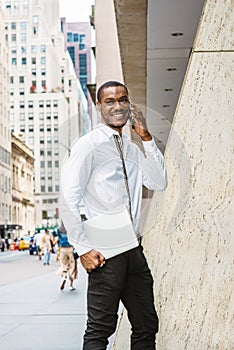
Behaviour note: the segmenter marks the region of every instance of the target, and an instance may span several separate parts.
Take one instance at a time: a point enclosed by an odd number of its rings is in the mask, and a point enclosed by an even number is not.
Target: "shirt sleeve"
[[[69,243],[74,247],[80,256],[93,249],[89,242],[86,240],[85,235],[82,229],[82,222],[80,216],[79,206],[88,182],[92,167],[92,148],[84,137],[79,139],[71,150],[70,156],[62,168],[60,183],[60,215],[66,229]]]
[[[167,186],[167,174],[164,162],[164,159],[162,154],[155,143],[154,139],[148,141],[142,141],[145,153],[145,155],[142,155],[141,161],[141,165],[143,170],[143,185],[150,190],[164,191]]]

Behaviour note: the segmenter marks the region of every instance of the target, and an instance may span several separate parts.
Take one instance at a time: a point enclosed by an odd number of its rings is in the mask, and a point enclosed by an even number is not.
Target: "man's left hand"
[[[135,131],[141,138],[144,141],[148,141],[152,140],[152,136],[151,135],[147,129],[147,127],[145,119],[139,107],[131,103],[130,108],[131,117],[130,120]]]

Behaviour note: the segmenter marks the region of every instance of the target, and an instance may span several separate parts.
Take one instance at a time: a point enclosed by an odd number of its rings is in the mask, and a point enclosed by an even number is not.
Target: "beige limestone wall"
[[[145,229],[144,247],[154,278],[155,303],[160,319],[160,331],[157,337],[157,350],[234,350],[233,323],[234,308],[233,291],[234,212],[231,203],[233,199],[233,115],[234,107],[233,90],[234,74],[233,61],[234,57],[233,46],[234,0],[219,1],[207,0],[181,93],[166,151],[166,160],[169,182],[166,192],[154,194]],[[113,350],[129,350],[129,326],[125,313],[119,327]]]
[[[117,32],[115,13],[114,4],[112,0],[108,1],[104,0],[95,0],[95,18],[96,40],[96,52],[97,76],[96,78],[97,88],[106,81],[111,80],[115,80],[123,82],[123,78],[119,46]]]

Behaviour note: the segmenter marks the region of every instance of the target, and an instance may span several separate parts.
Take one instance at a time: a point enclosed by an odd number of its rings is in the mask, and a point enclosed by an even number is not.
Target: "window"
[[[27,37],[26,33],[21,33],[21,40],[22,42],[26,42],[27,38]]]
[[[44,76],[46,75],[46,70],[47,69],[43,68],[41,70],[41,75]]]
[[[19,76],[19,82],[20,84],[24,83],[24,76]]]
[[[52,168],[52,161],[49,160],[47,163],[47,166],[50,168]]]
[[[55,160],[55,167],[59,167],[59,161],[57,160]]]
[[[79,48],[80,50],[84,50],[85,49],[85,45],[86,35],[85,34],[81,34],[80,37],[80,41]]]
[[[72,42],[73,40],[73,33],[69,32],[67,34],[67,42]]]
[[[38,23],[38,16],[34,15],[33,18],[33,22],[34,24]]]
[[[36,68],[33,68],[31,71],[32,75],[36,76]]]
[[[54,113],[53,117],[54,115],[54,119],[58,119],[58,113]]]
[[[73,36],[73,40],[74,42],[78,42],[79,40],[79,34],[78,33],[74,33]]]
[[[40,154],[41,156],[44,156],[44,150],[41,149],[40,151]],[[45,179],[44,175],[43,177],[41,176],[41,179]],[[44,178],[43,178],[44,177]]]
[[[74,46],[71,46],[67,48],[70,56],[72,60],[74,67],[75,65],[75,50]]]
[[[44,125],[42,123],[39,127],[40,132],[44,132]]]
[[[14,94],[14,90],[11,90],[10,92],[10,96],[13,96]]]
[[[11,1],[7,1],[6,4],[6,8],[9,9],[11,8]]]
[[[31,47],[31,53],[36,53],[36,47],[37,46],[33,45]]]
[[[21,61],[22,65],[26,65],[27,63],[27,59],[24,57],[22,57]]]
[[[55,191],[58,192],[59,192],[59,185],[55,185]]]
[[[54,127],[54,131],[58,131],[58,125],[55,125]]]
[[[21,52],[22,54],[26,54],[27,51],[26,46],[21,46]]]
[[[48,192],[52,192],[52,186],[48,186]]]
[[[12,34],[11,37],[12,42],[16,42],[16,34]]]
[[[18,53],[17,52],[17,50],[16,46],[13,46],[11,49],[11,53],[14,54]]]
[[[47,153],[48,156],[51,156],[52,155],[52,151],[50,150],[48,150]]]
[[[40,144],[44,144],[44,137],[40,137]]]
[[[40,120],[44,120],[44,113],[39,113],[39,118]]]
[[[51,107],[51,102],[52,101],[48,100],[46,102],[46,107]]]
[[[28,106],[29,108],[33,108],[33,101],[31,100],[28,101]]]
[[[21,29],[22,31],[26,30],[27,26],[27,25],[26,21],[22,21],[21,24]]]
[[[56,148],[54,150],[54,155],[59,155],[59,150],[60,149]]]
[[[41,64],[45,65],[46,63],[46,57],[41,57]]]
[[[79,63],[80,75],[86,75],[87,73],[87,55],[85,54],[79,54]]]
[[[21,96],[25,94],[25,92],[23,88],[20,88],[19,91],[19,93]]]
[[[50,132],[51,130],[51,126],[47,126],[47,131]]]
[[[85,44],[84,43],[80,43],[79,46],[79,50],[85,50]]]
[[[29,144],[32,145],[34,144],[34,137],[29,137]]]
[[[45,185],[41,185],[41,192],[45,192]]]
[[[51,137],[47,137],[47,144],[51,144]]]
[[[23,3],[23,7],[24,9],[28,9],[29,7],[29,1],[24,1]]]
[[[20,107],[21,109],[25,107],[24,101],[20,101]]]
[[[46,51],[46,46],[45,45],[41,45],[41,53],[47,52]]]
[[[57,144],[59,143],[59,138],[58,137],[54,137],[54,143]]]
[[[33,125],[29,125],[28,131],[31,132],[35,131],[34,130],[34,129]]]
[[[34,118],[34,114],[32,113],[28,113],[28,118],[29,120],[33,120]]]
[[[10,108],[13,109],[14,107],[14,101],[11,101],[10,104]]]
[[[46,118],[47,120],[51,120],[51,113],[46,113]]]
[[[31,60],[32,64],[36,64],[36,57],[32,57]]]
[[[41,100],[39,102],[39,108],[43,108],[44,106],[44,102],[45,101]]]
[[[43,168],[45,167],[45,162],[44,161],[40,161],[40,165],[42,169]]]
[[[18,58],[14,57],[12,59],[12,65],[17,65],[17,59]]]
[[[24,113],[20,113],[20,121],[24,121],[25,119],[25,114]]]
[[[53,106],[56,107],[58,107],[58,100],[54,100],[53,102]]]

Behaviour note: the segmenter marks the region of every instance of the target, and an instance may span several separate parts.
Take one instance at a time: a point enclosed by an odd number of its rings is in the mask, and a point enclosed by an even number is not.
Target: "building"
[[[24,235],[33,234],[35,230],[35,214],[33,185],[34,167],[34,158],[32,149],[25,144],[20,138],[12,134],[12,153],[11,151],[12,159],[12,221],[13,225],[8,228],[9,231],[11,228],[11,239]]]
[[[11,178],[11,145],[10,122],[10,115],[9,92],[9,60],[8,47],[5,39],[4,26],[4,15],[0,8],[0,236],[4,237],[5,229],[9,223],[11,225],[12,217]]]
[[[234,5],[233,0],[222,1],[164,0],[147,1],[143,0],[95,0],[95,13],[97,78],[97,87],[106,80],[120,80],[127,84],[133,101],[143,107],[149,128],[164,153],[168,174],[168,187],[164,193],[155,192],[148,209],[144,230],[143,245],[154,280],[155,303],[160,319],[160,328],[156,340],[158,350],[213,349],[233,349],[233,343],[233,233],[233,117],[233,33]],[[123,312],[112,349],[128,349],[131,330],[125,312]]]
[[[84,93],[88,101],[88,107],[91,123],[93,125],[92,116],[92,100],[88,90],[87,85],[93,82],[92,79],[92,66],[91,62],[93,58],[92,43],[92,30],[91,26],[89,22],[66,22],[66,18],[61,18],[61,29],[64,35],[65,46],[69,53],[73,63],[75,69],[76,75],[79,80]]]
[[[82,113],[87,113],[87,106],[83,106],[84,100],[79,99],[81,95],[78,82],[73,68],[69,62],[70,58],[66,53],[64,47],[64,39],[60,30],[59,11],[59,1],[34,0],[28,1],[1,1],[1,5],[5,15],[5,35],[9,46],[10,64],[10,114],[12,131],[16,134],[23,133],[22,140],[34,150],[35,164],[34,171],[35,217],[35,223],[37,227],[43,224],[56,225],[58,216],[59,180],[60,173],[61,155],[69,146],[71,139],[69,135],[70,131],[78,137],[80,133],[80,118]],[[67,127],[68,140],[59,140]]]

